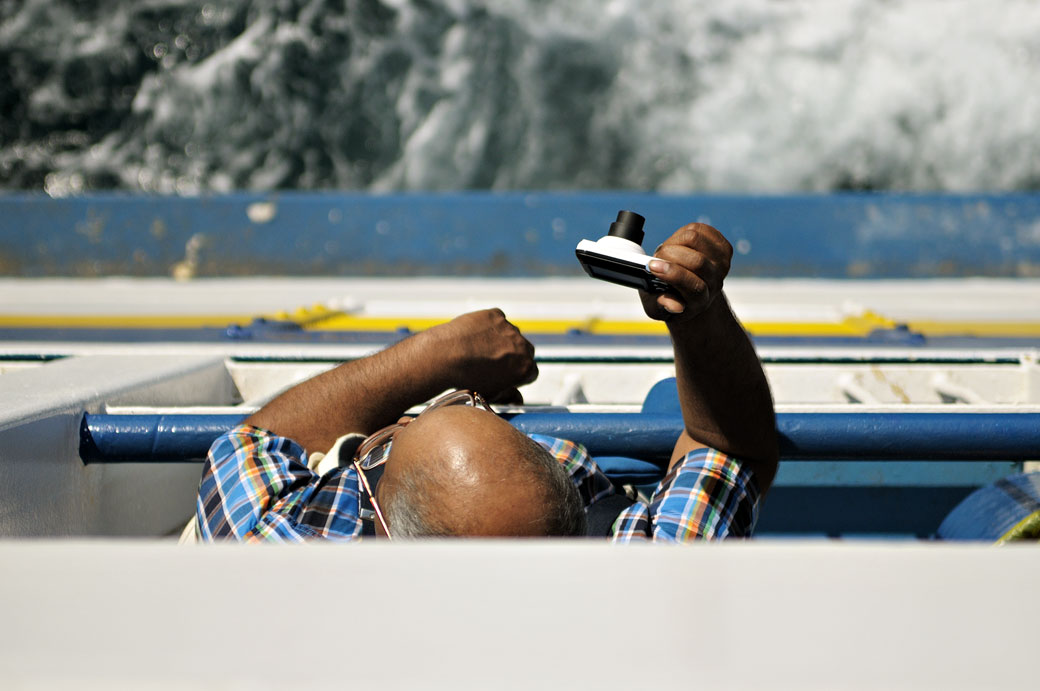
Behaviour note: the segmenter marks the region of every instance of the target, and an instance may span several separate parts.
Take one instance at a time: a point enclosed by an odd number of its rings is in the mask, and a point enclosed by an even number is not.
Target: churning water
[[[237,189],[630,189],[666,191],[1017,190],[1040,189],[1040,4],[1030,0],[610,0],[253,0],[0,0],[0,188],[45,190],[56,196],[101,188],[186,194]]]

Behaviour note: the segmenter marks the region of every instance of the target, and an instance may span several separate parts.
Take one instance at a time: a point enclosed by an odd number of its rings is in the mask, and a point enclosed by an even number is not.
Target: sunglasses
[[[435,409],[455,405],[467,405],[481,408],[493,413],[493,409],[479,393],[467,390],[457,390],[443,395],[433,401],[414,417],[383,428],[366,438],[358,447],[353,457],[352,463],[357,471],[360,482],[360,490],[368,495],[375,518],[382,527],[387,537],[392,539],[390,530],[367,477],[365,473],[385,463],[388,458],[392,440],[399,431],[424,414]],[[371,520],[371,516],[363,515],[367,512],[362,511],[362,519]]]

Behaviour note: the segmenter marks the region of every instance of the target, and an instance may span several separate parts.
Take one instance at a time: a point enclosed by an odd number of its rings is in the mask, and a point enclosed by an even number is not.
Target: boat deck
[[[574,660],[600,660],[639,621],[654,626],[656,682],[688,686],[691,679],[726,688],[1025,688],[1034,681],[1029,628],[1039,612],[1036,549],[943,543],[929,539],[950,509],[975,489],[1031,467],[1040,456],[1040,257],[1040,205],[1035,197],[933,198],[880,197],[736,200],[520,195],[495,198],[244,197],[210,200],[0,198],[0,238],[16,248],[0,258],[25,278],[0,279],[0,474],[5,493],[0,511],[0,603],[12,623],[0,632],[0,667],[13,685],[55,688],[273,687],[341,682],[346,667],[355,681],[385,688],[528,688],[537,684],[578,689],[645,686],[648,664],[618,664],[596,674]],[[599,457],[616,478],[644,481],[661,469],[656,455],[679,431],[675,413],[648,405],[672,373],[671,351],[663,328],[644,319],[631,291],[582,278],[555,277],[573,269],[573,244],[618,207],[653,210],[659,228],[689,219],[690,207],[732,234],[740,264],[768,277],[787,267],[823,279],[731,277],[726,287],[735,311],[754,338],[775,395],[784,461],[761,515],[758,540],[691,549],[619,549],[582,542],[363,544],[350,549],[178,549],[174,538],[193,509],[201,454],[215,434],[294,382],[468,310],[499,305],[535,342],[542,377],[525,391],[527,407],[503,410],[518,426],[551,424],[599,445],[604,430],[639,432],[643,450],[607,445]],[[269,630],[270,608],[241,605],[269,599],[271,582],[290,582],[328,604],[308,626],[309,641],[342,641],[344,621],[365,628],[364,644],[336,644],[341,665],[229,665],[215,661],[256,657],[256,637],[230,634],[221,658],[197,628],[208,621],[235,622],[243,631]],[[689,621],[710,621],[736,632],[719,640],[742,651],[736,678],[733,657],[689,638]],[[405,278],[415,270],[496,272],[513,278]],[[295,278],[212,278],[223,273],[250,274],[289,266]],[[139,278],[30,278],[120,272]],[[307,278],[314,273],[384,274],[373,278]],[[258,250],[241,265],[235,251],[251,242]],[[493,237],[482,229],[500,219],[507,228]],[[575,610],[576,599],[609,605]],[[425,236],[425,218],[442,220]],[[230,238],[217,247],[211,228]]]
[[[199,461],[212,438],[292,384],[465,311],[499,305],[536,343],[540,380],[523,389],[526,407],[509,411],[519,425],[550,425],[553,412],[568,411],[564,423],[610,427],[628,414],[666,438],[678,434],[677,419],[639,417],[651,388],[674,374],[670,347],[663,327],[644,318],[633,291],[586,279],[201,279],[123,279],[8,280],[0,293],[0,389],[7,401],[6,435],[21,435],[57,410],[80,410],[71,423],[93,436],[85,473],[126,477],[126,484],[108,483],[107,509],[85,518],[70,510],[53,514],[50,527],[8,514],[6,534],[170,534],[189,515]],[[785,461],[759,528],[762,535],[927,537],[951,508],[971,490],[1031,466],[1038,454],[1029,421],[1040,415],[1040,372],[1038,364],[1040,281],[1009,280],[877,282],[737,279],[726,285],[735,311],[757,342],[776,401]],[[653,483],[667,449],[600,446],[585,438],[617,481]],[[130,522],[115,507],[137,482],[154,483],[159,475],[181,498]],[[1003,445],[987,443],[986,433],[997,423]],[[90,493],[94,484],[75,481],[68,491]],[[872,440],[888,436],[884,453],[872,452]]]

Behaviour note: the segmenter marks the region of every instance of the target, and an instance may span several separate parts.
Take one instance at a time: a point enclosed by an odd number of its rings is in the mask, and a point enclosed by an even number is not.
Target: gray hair
[[[519,434],[522,439],[511,459],[520,464],[520,468],[538,487],[544,500],[544,520],[545,536],[586,536],[587,522],[584,505],[578,490],[563,465],[545,448],[525,435]],[[453,527],[434,517],[431,509],[436,506],[441,493],[451,491],[450,487],[420,465],[413,468],[381,492],[381,507],[394,537],[408,538],[445,537],[457,534]]]
[[[433,486],[439,484],[423,469],[414,469],[391,485],[385,484],[385,480],[380,481],[384,486],[380,503],[386,520],[393,536],[403,538],[444,537],[449,535],[445,528],[433,522],[428,515],[435,493]]]

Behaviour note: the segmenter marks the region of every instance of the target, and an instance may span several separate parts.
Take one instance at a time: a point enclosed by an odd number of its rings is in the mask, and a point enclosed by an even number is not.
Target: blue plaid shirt
[[[215,441],[205,462],[197,504],[198,537],[208,540],[231,538],[246,541],[298,542],[313,538],[351,540],[360,537],[358,477],[351,465],[319,475],[308,468],[305,451],[291,440],[254,427],[240,425]],[[681,541],[697,538],[713,539],[750,536],[757,518],[759,493],[752,474],[738,461],[714,449],[698,449],[687,454],[659,483],[648,504],[638,501],[618,515],[611,532],[615,543],[640,540]],[[618,492],[582,446],[573,442],[540,435],[530,435],[564,465],[587,507]]]

